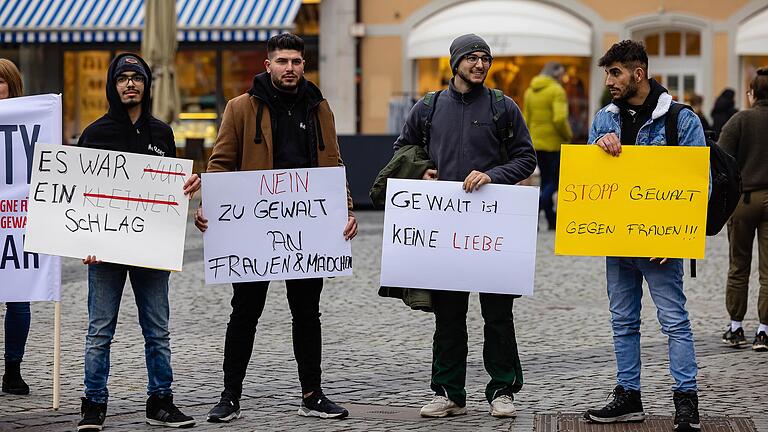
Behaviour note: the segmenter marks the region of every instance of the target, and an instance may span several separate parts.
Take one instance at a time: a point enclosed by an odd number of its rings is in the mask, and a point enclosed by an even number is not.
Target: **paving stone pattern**
[[[300,392],[291,343],[290,317],[283,283],[275,282],[269,292],[241,402],[244,417],[229,425],[206,424],[205,413],[217,402],[223,379],[221,367],[231,288],[226,285],[204,285],[202,239],[192,223],[188,225],[184,270],[171,276],[171,327],[176,403],[199,421],[196,430],[248,430],[271,431],[304,430],[361,431],[453,430],[460,431],[533,430],[535,413],[558,412],[576,413],[604,403],[615,382],[615,368],[605,286],[603,258],[554,256],[552,232],[539,232],[535,295],[515,301],[515,323],[526,383],[515,402],[520,415],[515,421],[491,418],[482,392],[488,378],[482,363],[482,320],[476,293],[471,296],[468,319],[469,345],[467,385],[469,415],[448,419],[419,419],[418,408],[432,397],[429,387],[433,315],[408,309],[398,300],[377,297],[383,220],[382,212],[359,212],[360,233],[353,243],[355,276],[326,280],[322,301],[324,389],[333,400],[349,405],[352,416],[340,422],[297,417]],[[697,349],[701,412],[710,416],[736,415],[752,417],[757,430],[768,431],[765,384],[768,380],[768,353],[756,353],[749,349],[734,350],[722,345],[720,338],[728,319],[724,307],[724,285],[727,267],[727,239],[723,233],[708,240],[707,259],[699,261],[699,277],[685,280]],[[53,351],[53,304],[34,303],[32,327],[22,370],[33,392],[29,397],[0,395],[0,430],[57,431],[75,430],[82,391],[84,339],[87,327],[86,270],[78,260],[64,259],[62,295],[62,324],[61,409],[51,410]],[[113,346],[107,426],[109,431],[158,430],[143,423],[146,385],[143,345],[132,289],[126,287]],[[647,412],[660,417],[673,414],[665,337],[661,333],[649,295],[643,299],[642,350],[643,403]],[[757,269],[753,270],[750,304],[745,323],[748,334],[756,328]]]

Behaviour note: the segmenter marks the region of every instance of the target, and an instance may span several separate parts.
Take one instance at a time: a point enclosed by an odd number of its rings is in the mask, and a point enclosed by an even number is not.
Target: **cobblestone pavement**
[[[221,364],[231,288],[225,285],[207,286],[203,283],[202,238],[192,224],[188,225],[184,271],[171,275],[172,335],[175,402],[198,421],[197,430],[323,430],[348,431],[433,430],[532,430],[535,412],[577,412],[603,403],[614,384],[614,362],[604,277],[604,259],[589,257],[562,257],[553,255],[553,233],[542,231],[539,236],[535,296],[515,301],[515,321],[526,384],[515,400],[520,415],[515,421],[490,418],[482,392],[487,378],[482,365],[482,325],[476,293],[471,297],[468,321],[470,344],[467,383],[469,415],[448,420],[419,420],[417,408],[430,399],[429,381],[433,319],[430,314],[410,310],[397,300],[377,298],[383,212],[359,212],[360,234],[354,241],[355,276],[327,280],[322,299],[324,388],[333,400],[350,406],[351,417],[340,422],[297,417],[300,393],[290,338],[290,317],[283,283],[274,283],[267,300],[241,402],[244,417],[228,426],[205,423],[205,412],[217,401],[222,384]],[[699,363],[700,403],[702,414],[751,416],[759,430],[768,431],[765,384],[768,380],[768,354],[727,348],[719,340],[728,318],[724,308],[724,285],[727,263],[727,240],[724,234],[708,240],[707,259],[699,262],[699,277],[685,280]],[[53,304],[34,303],[31,333],[22,370],[33,392],[29,397],[0,395],[0,430],[19,428],[31,431],[75,430],[82,390],[84,338],[87,326],[85,268],[76,260],[64,259],[62,295],[62,326],[61,409],[51,410]],[[117,333],[113,344],[107,431],[158,430],[143,423],[146,379],[141,335],[133,296],[126,288]],[[665,338],[661,333],[650,297],[644,296],[642,333],[643,397],[646,410],[659,416],[673,413]],[[755,308],[757,289],[753,289],[745,325],[748,333],[758,325]],[[752,287],[758,286],[754,270]]]

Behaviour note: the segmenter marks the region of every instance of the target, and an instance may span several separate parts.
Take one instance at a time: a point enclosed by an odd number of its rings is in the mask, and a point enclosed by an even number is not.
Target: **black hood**
[[[715,102],[714,106],[712,110],[712,114],[719,113],[728,113],[735,110],[735,92],[730,89],[726,89],[719,95]]]
[[[266,72],[262,72],[254,77],[252,86],[248,91],[249,94],[267,103],[274,110],[273,98],[278,97],[279,91],[271,82],[270,75]],[[312,107],[320,103],[324,98],[319,88],[313,83],[302,77],[299,82],[298,94],[300,98],[305,94],[308,99],[308,105]]]
[[[130,56],[135,57],[146,72],[146,78],[141,102],[142,110],[140,119],[136,123],[140,123],[151,115],[151,96],[152,76],[151,71],[148,65],[142,58],[135,54],[131,53],[124,53],[115,57],[108,68],[107,75],[106,93],[109,106],[107,115],[120,123],[125,123],[132,124],[125,107],[121,101],[116,87],[115,70],[121,58]]]

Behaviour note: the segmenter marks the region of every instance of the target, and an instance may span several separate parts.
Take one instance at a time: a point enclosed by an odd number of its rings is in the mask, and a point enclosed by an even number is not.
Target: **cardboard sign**
[[[191,175],[192,161],[188,160],[66,146],[55,146],[39,144],[35,150],[29,201],[29,221],[25,250],[78,258],[95,255],[100,261],[181,272],[189,198],[183,194],[183,185]]]
[[[296,279],[352,275],[351,243],[343,238],[343,231],[348,219],[346,180],[344,167],[325,168],[252,171],[202,174],[203,213],[208,220],[208,228],[204,234],[205,276],[207,284],[238,282]]]
[[[62,131],[61,95],[48,94],[0,100],[0,302],[47,301],[58,301],[60,297],[60,277],[61,265],[59,257],[27,252],[24,251],[28,204],[29,183],[31,175],[33,154],[38,142],[61,143]]]
[[[532,295],[533,291],[536,249],[538,208],[538,187],[487,184],[472,193],[463,192],[461,182],[388,179],[382,251],[381,285],[410,288],[424,288],[440,290]]]
[[[639,257],[704,258],[709,172],[709,149],[704,147],[623,146],[619,157],[613,157],[594,145],[564,145],[561,150],[561,166],[558,196],[555,253],[561,255],[577,255]]]

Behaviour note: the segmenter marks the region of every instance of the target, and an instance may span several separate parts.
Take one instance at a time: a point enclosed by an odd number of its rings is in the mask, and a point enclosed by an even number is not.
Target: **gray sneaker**
[[[467,413],[466,407],[461,407],[446,397],[441,395],[436,395],[431,402],[421,408],[420,413],[421,417],[444,417],[458,415],[462,415]]]

